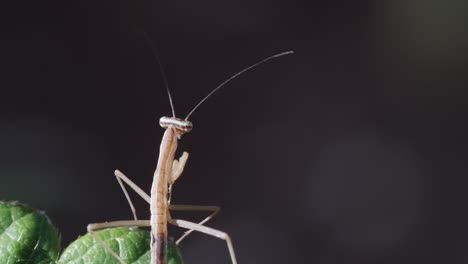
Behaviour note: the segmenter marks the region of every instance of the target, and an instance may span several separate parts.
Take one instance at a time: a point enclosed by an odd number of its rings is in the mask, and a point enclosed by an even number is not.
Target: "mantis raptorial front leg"
[[[126,176],[121,172],[119,170],[115,170],[114,174],[125,196],[130,207],[135,220],[137,221],[136,210],[126,189],[122,181],[126,183],[141,197],[150,205],[150,196],[145,192]],[[177,180],[182,173],[189,156],[187,152],[183,152],[183,153],[179,160],[174,159],[173,163],[170,184],[171,185]]]
[[[172,169],[171,177],[169,180],[169,185],[171,185],[179,178],[183,171],[189,155],[187,151],[186,153],[185,150],[182,155],[179,159],[179,160],[174,159]]]

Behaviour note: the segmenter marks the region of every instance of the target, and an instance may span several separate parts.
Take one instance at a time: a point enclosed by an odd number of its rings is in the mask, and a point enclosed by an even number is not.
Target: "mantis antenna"
[[[143,32],[144,35],[152,50],[152,52],[155,58],[158,63],[162,76],[164,84],[165,84],[167,93],[168,95],[171,108],[173,117],[175,118],[176,117],[173,102],[166,75],[160,59],[158,54],[159,54],[156,47],[149,37],[147,33],[145,32]]]
[[[272,59],[286,55],[295,53],[292,51],[286,51],[288,52],[283,52],[269,57],[262,60],[248,67],[233,75],[227,79],[222,83],[215,88],[196,105],[195,106],[189,113],[186,117],[185,120],[189,120],[188,119],[198,107],[204,103],[207,99],[221,88],[229,82],[245,72],[258,66]]]

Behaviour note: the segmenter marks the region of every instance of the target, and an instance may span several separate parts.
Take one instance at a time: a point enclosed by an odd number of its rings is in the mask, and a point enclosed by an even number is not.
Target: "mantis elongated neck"
[[[150,212],[151,210],[151,264],[166,264],[167,227],[168,207],[168,181],[171,172],[175,154],[177,147],[177,138],[176,129],[169,125],[164,133],[160,147],[160,152],[157,167],[155,172],[151,189]]]

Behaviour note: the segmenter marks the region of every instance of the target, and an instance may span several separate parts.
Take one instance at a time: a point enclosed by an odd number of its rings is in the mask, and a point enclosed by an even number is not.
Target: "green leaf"
[[[106,244],[112,251],[129,264],[150,264],[150,231],[134,228],[120,227],[101,230],[93,233],[96,236]],[[120,264],[119,260],[114,257],[105,247],[90,234],[87,234],[71,243],[63,252],[58,263],[61,264]],[[167,250],[167,264],[184,264],[178,248],[173,243],[169,243]]]
[[[0,263],[5,264],[21,263],[22,264],[46,264],[55,263],[58,258],[60,247],[60,238],[57,229],[51,223],[48,217],[43,213],[25,205],[14,202],[0,202]]]

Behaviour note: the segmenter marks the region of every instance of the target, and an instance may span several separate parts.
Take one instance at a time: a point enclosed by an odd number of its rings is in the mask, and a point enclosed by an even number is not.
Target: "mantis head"
[[[163,116],[162,118],[161,116],[159,123],[162,128],[166,129],[171,126],[176,129],[177,134],[179,137],[186,133],[190,132],[193,128],[193,124],[189,121],[174,117],[169,117]]]

